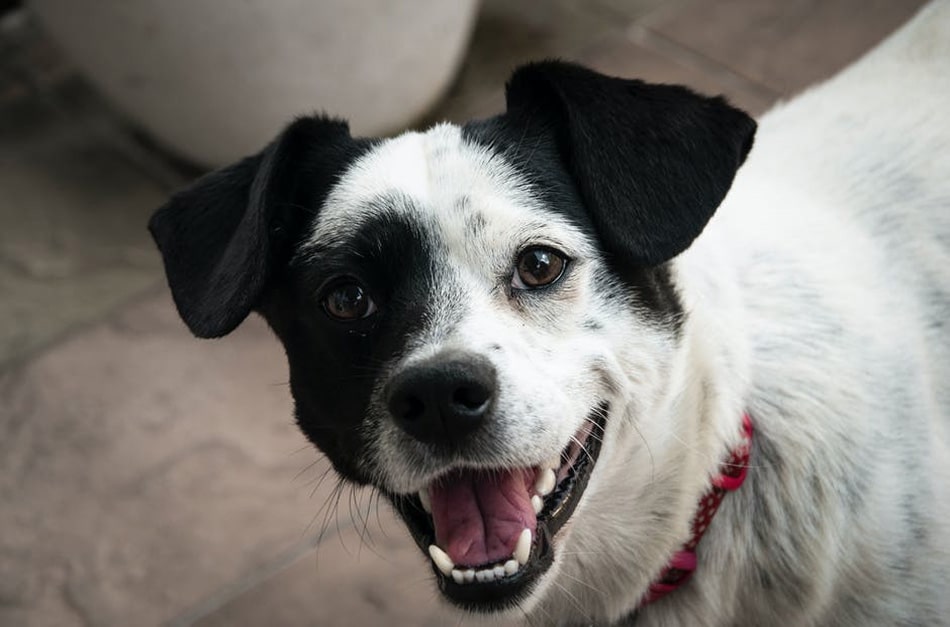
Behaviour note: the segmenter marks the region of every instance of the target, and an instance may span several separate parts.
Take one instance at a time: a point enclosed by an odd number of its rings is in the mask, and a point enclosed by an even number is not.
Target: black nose
[[[394,376],[387,388],[389,408],[397,424],[406,432],[418,440],[426,443],[457,444],[484,423],[492,408],[496,392],[496,371],[487,359],[473,354],[453,352],[436,355],[422,363],[411,366]]]

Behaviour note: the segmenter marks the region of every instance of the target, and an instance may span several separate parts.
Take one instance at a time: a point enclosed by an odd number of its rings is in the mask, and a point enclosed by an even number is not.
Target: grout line
[[[589,12],[604,20],[610,20],[612,25],[602,30],[623,30],[623,25],[616,25],[617,22],[650,24],[655,21],[664,19],[668,15],[681,11],[684,6],[691,4],[696,0],[657,0],[654,5],[630,12],[617,8],[615,2],[600,0],[594,0],[581,5],[584,12]],[[573,5],[564,8],[576,15],[579,11]]]
[[[190,180],[199,174],[195,172],[186,174],[176,167],[161,153],[143,145],[135,139],[134,134],[122,119],[109,112],[107,119],[101,119],[91,123],[90,126],[102,131],[99,135],[125,159],[128,165],[167,194],[185,186]]]
[[[634,23],[650,29],[658,23],[668,19],[673,15],[681,13],[691,5],[696,4],[696,0],[667,0],[635,20]]]
[[[773,104],[782,99],[785,95],[705,55],[700,52],[664,35],[648,25],[635,23],[626,28],[626,37],[632,42],[651,49],[661,54],[674,58],[684,59],[691,65],[704,72],[714,75],[716,79],[724,84],[751,91],[755,96]]]
[[[26,366],[55,348],[100,325],[106,325],[122,312],[131,307],[157,296],[166,290],[164,278],[160,279],[156,277],[154,281],[140,288],[119,301],[116,305],[99,314],[94,314],[86,319],[79,320],[52,334],[22,351],[14,353],[0,361],[0,378],[5,377]]]
[[[336,525],[334,530],[327,529],[328,533],[316,534],[311,538],[297,543],[263,565],[226,585],[199,602],[180,612],[175,617],[164,623],[168,627],[188,627],[211,615],[258,585],[283,572],[333,538],[338,538],[343,532],[353,527],[356,522],[351,519],[348,524]]]

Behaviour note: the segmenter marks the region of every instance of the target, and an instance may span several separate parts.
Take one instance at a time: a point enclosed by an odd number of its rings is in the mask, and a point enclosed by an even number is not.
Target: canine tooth
[[[464,581],[464,576],[463,572],[457,569],[452,569],[451,574],[453,580],[458,584],[462,584]]]
[[[517,561],[521,566],[527,563],[530,553],[532,538],[532,533],[529,528],[525,528],[521,533],[518,539],[513,555],[513,559]]]
[[[449,556],[440,548],[437,545],[433,544],[429,546],[429,553],[432,560],[443,575],[450,576],[452,571],[454,568],[454,564]]]
[[[503,566],[505,575],[509,576],[514,574],[519,569],[519,565],[518,561],[514,559],[509,559],[511,560],[506,561]]]
[[[421,503],[423,508],[427,513],[431,514],[431,503],[428,492],[428,489],[423,489],[418,492],[418,497]]]
[[[531,498],[531,503],[533,507],[535,514],[539,514],[543,508],[543,499],[538,495],[533,495]]]
[[[463,572],[464,583],[472,583],[475,579],[475,571],[472,569],[468,569]]]
[[[544,496],[548,495],[554,489],[556,482],[556,476],[555,471],[549,468],[541,471],[536,480],[535,489],[539,495]]]
[[[503,578],[505,575],[505,571],[504,566],[498,565],[493,568],[494,578],[497,579]]]

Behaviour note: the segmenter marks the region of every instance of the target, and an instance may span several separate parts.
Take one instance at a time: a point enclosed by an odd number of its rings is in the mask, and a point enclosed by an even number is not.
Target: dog
[[[427,557],[441,597],[464,610],[551,624],[726,625],[950,625],[950,327],[950,2],[935,2],[856,65],[754,121],[725,101],[680,87],[607,77],[568,62],[542,61],[518,68],[506,86],[507,111],[492,118],[381,139],[353,138],[344,121],[321,115],[297,118],[263,151],[205,176],[171,198],[150,221],[179,313],[196,337],[226,336],[254,310],[264,317],[286,349],[297,423],[343,478],[381,491]]]

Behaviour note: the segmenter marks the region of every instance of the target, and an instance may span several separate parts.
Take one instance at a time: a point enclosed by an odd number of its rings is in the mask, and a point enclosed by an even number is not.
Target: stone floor
[[[373,493],[339,489],[324,460],[308,446],[292,424],[282,352],[260,320],[252,319],[225,341],[194,341],[176,317],[144,225],[151,211],[190,174],[153,150],[75,74],[25,11],[0,17],[0,503],[0,625],[294,625],[459,624],[438,606],[425,562]],[[513,66],[527,59],[552,56],[576,59],[608,73],[687,84],[705,92],[720,92],[756,114],[849,63],[908,18],[922,3],[916,0],[556,0],[522,3],[486,0],[459,81],[428,121],[486,115],[501,107],[503,81]]]

